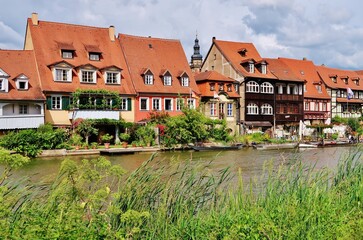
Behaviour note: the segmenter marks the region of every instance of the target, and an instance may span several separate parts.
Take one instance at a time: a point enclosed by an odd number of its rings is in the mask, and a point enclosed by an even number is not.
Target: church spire
[[[191,58],[190,66],[193,72],[200,72],[202,64],[203,58],[201,54],[200,53],[200,49],[198,37],[198,34],[196,33],[195,43],[193,49],[194,47],[194,52]]]

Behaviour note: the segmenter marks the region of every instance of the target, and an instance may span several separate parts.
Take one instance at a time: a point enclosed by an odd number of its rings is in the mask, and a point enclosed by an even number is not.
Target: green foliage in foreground
[[[80,164],[70,160],[63,161],[58,177],[51,184],[30,185],[23,181],[12,181],[8,178],[0,184],[0,239],[7,239],[363,239],[363,166],[360,150],[356,151],[342,159],[336,171],[320,170],[302,165],[298,159],[286,159],[276,168],[272,164],[266,163],[266,174],[256,183],[245,184],[242,180],[242,173],[232,178],[227,168],[213,173],[209,167],[211,163],[200,165],[195,161],[187,161],[175,166],[162,167],[156,160],[151,159],[135,171],[126,176],[123,170],[101,157],[95,160],[83,160]]]

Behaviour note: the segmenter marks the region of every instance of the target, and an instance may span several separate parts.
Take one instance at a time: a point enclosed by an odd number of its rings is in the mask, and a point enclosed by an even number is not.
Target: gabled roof
[[[195,78],[197,82],[202,97],[214,97],[214,94],[219,92],[219,86],[217,85],[215,87],[215,91],[211,90],[210,85],[210,84],[225,84],[225,90],[227,86],[228,85],[232,85],[230,86],[232,90],[231,92],[225,91],[223,93],[228,95],[228,97],[235,98],[239,98],[240,96],[234,89],[233,83],[237,82],[237,81],[231,78],[229,78],[215,71],[206,71],[195,75]]]
[[[8,93],[0,92],[0,99],[3,100],[44,100],[45,98],[42,93],[39,78],[37,73],[34,55],[34,51],[20,50],[0,50],[0,67],[5,73],[9,75],[8,83],[9,89]],[[16,78],[21,76],[27,76],[29,83],[29,89],[25,91],[21,91],[17,90],[15,81],[13,81],[10,79],[16,80]]]
[[[313,62],[309,60],[301,60],[285,58],[277,58],[280,60],[288,66],[298,78],[299,78],[306,81],[306,92],[304,92],[304,98],[328,99],[332,99],[331,98],[328,94],[324,84],[322,84],[321,80],[318,74],[315,66]],[[319,93],[316,87],[316,84],[320,84],[321,86],[322,91],[323,92]]]
[[[248,72],[241,64],[245,63],[251,60],[255,62],[260,62],[263,60],[255,47],[252,43],[235,42],[229,41],[225,41],[213,39],[213,43],[219,50],[236,71],[240,72],[243,76],[248,77],[270,78],[274,79],[276,77],[267,71],[267,74],[263,74],[256,69],[254,73]],[[245,50],[245,56],[243,56],[239,53],[241,50]]]
[[[104,89],[118,92],[121,94],[135,94],[135,93],[121,48],[117,40],[112,41],[110,37],[110,28],[105,28],[61,23],[42,21],[38,21],[37,25],[33,24],[30,17],[27,22],[27,35],[26,39],[32,43],[39,68],[39,73],[41,78],[43,90],[54,92],[73,92],[77,89]],[[104,69],[110,66],[114,66],[122,70],[121,74],[122,76],[121,85],[107,85],[99,73],[96,84],[81,84],[78,75],[77,69],[74,69],[72,75],[72,83],[64,82],[54,82],[51,69],[47,66],[64,61],[73,66],[80,66],[89,64],[93,65],[96,69]],[[63,59],[61,53],[61,49],[74,51],[75,55],[74,59]],[[93,61],[89,60],[89,52],[102,53],[100,61]],[[25,44],[25,46],[31,46],[31,44]]]
[[[278,80],[285,81],[300,82],[304,82],[304,80],[295,75],[295,74],[284,62],[279,59],[265,58],[266,62],[268,62],[269,67],[269,71],[275,76],[276,76]]]
[[[191,89],[199,95],[199,91],[192,73],[182,46],[179,40],[165,39],[147,37],[131,36],[132,35],[119,34],[118,39],[125,55],[125,57],[135,88],[138,93],[152,93],[185,94],[189,94]],[[163,81],[159,74],[166,70],[172,75],[172,86],[164,86]],[[154,85],[144,85],[143,73],[149,70],[154,74]],[[184,73],[187,74],[190,80],[190,86],[188,87],[181,86],[180,78]]]
[[[321,78],[328,87],[335,89],[343,89],[350,88],[353,90],[363,90],[363,76],[360,76],[356,71],[346,70],[331,68],[324,66],[316,66],[317,71]],[[332,81],[331,77],[336,77],[336,84]],[[353,82],[356,80],[359,80],[359,85],[357,85]],[[347,83],[346,85],[343,79],[347,79]]]

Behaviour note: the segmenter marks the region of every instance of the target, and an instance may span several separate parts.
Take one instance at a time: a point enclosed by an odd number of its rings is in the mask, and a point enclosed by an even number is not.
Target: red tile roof
[[[251,77],[270,78],[275,79],[276,77],[267,71],[267,74],[263,74],[255,68],[255,72],[251,73],[244,68],[241,64],[252,60],[257,63],[261,63],[263,60],[254,45],[251,43],[235,42],[218,40],[214,39],[213,42],[219,50],[236,71],[240,72],[243,76],[247,77]],[[243,56],[239,53],[241,50],[245,50],[245,56]]]
[[[222,83],[226,86],[224,86],[224,91],[222,91],[228,95],[228,97],[235,98],[240,98],[239,93],[235,92],[233,84],[237,81],[233,79],[225,76],[215,71],[206,71],[195,75],[195,78],[200,91],[202,97],[214,97],[214,93],[216,93],[220,92],[218,86],[219,88],[218,83]],[[210,88],[210,83],[215,83],[215,89],[213,92]],[[227,89],[227,84],[231,84],[231,90],[233,91],[228,92]]]
[[[283,58],[277,58],[280,60],[288,66],[298,78],[299,78],[306,81],[306,90],[307,90],[304,94],[304,98],[329,99],[331,99],[331,98],[328,94],[326,89],[318,74],[315,66],[313,62],[309,60],[302,60]],[[319,93],[316,87],[316,84],[320,84],[321,86],[322,91],[320,92]]]
[[[42,93],[38,75],[37,73],[35,59],[33,51],[15,50],[0,50],[0,68],[10,76],[8,79],[9,88],[7,93],[3,92],[0,92],[0,100],[44,100],[45,98]],[[28,78],[28,90],[17,90],[15,82],[15,78],[23,74]]]
[[[120,34],[118,38],[125,56],[135,88],[138,93],[186,94],[190,94],[190,87],[195,93],[199,94],[199,91],[192,73],[182,46],[179,40],[153,38],[149,37],[143,37]],[[148,70],[151,71],[154,77],[154,81],[153,85],[145,85],[142,73]],[[162,78],[160,74],[167,71],[170,73],[172,78],[172,86],[164,86]],[[182,86],[179,77],[185,73],[188,75],[190,82],[189,87]]]
[[[109,34],[109,28],[103,28],[51,22],[43,21],[39,21],[39,25],[33,25],[30,17],[27,24],[28,26],[28,34],[31,36],[36,58],[39,68],[43,89],[44,91],[61,92],[74,92],[77,88],[86,89],[105,89],[118,92],[121,94],[135,94],[135,93],[121,48],[117,40],[111,41]],[[98,70],[110,66],[114,66],[123,69],[121,73],[122,77],[121,81],[121,85],[106,85],[99,71],[97,75],[97,84],[92,84],[80,83],[78,76],[78,72],[74,69],[72,74],[73,76],[72,83],[54,82],[52,74],[49,64],[64,61],[76,67],[88,64],[94,65]],[[72,59],[63,59],[61,55],[61,49],[75,51],[75,57]],[[101,53],[101,61],[93,61],[89,60],[89,51],[94,52]]]
[[[344,70],[331,68],[324,66],[317,66],[317,71],[321,78],[328,87],[335,89],[343,89],[350,88],[353,90],[363,90],[363,76],[359,75],[356,71]],[[336,77],[336,84],[332,81],[331,77]],[[343,81],[343,77],[348,79],[347,84]],[[359,80],[359,85],[355,84],[354,80]]]
[[[279,59],[265,58],[265,59],[268,64],[268,68],[270,72],[278,78],[278,80],[284,81],[303,82],[304,82],[304,80],[298,77],[289,67],[289,66]]]

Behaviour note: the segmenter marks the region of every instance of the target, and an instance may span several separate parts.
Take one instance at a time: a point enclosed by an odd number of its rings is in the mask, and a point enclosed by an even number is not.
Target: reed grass
[[[243,172],[239,170],[234,177],[228,167],[217,171],[211,171],[211,162],[203,164],[191,159],[185,161],[170,159],[170,165],[161,164],[153,156],[134,172],[126,174],[103,158],[90,161],[85,160],[80,164],[67,160],[63,162],[59,176],[50,184],[31,185],[21,180],[6,180],[0,186],[0,238],[5,239],[363,239],[363,165],[361,149],[357,148],[342,158],[334,171],[327,169],[317,169],[315,165],[306,165],[296,156],[292,159],[284,159],[277,167],[271,162],[266,162],[264,174],[258,177],[257,181],[243,182]]]

